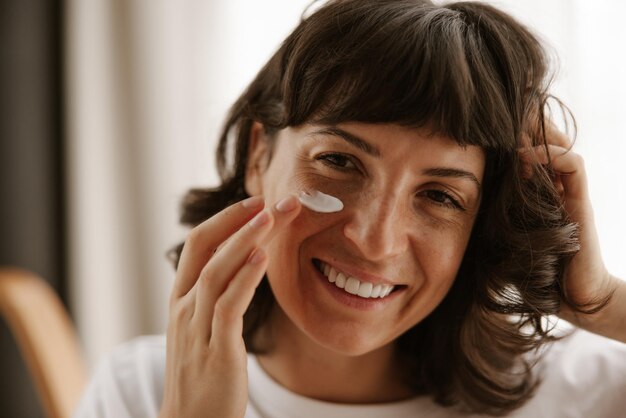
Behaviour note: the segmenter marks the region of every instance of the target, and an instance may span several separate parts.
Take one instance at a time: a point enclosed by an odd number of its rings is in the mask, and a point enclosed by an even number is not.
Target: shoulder
[[[130,418],[157,417],[162,398],[165,364],[165,335],[139,337],[115,348],[100,361],[75,413],[74,418]]]
[[[584,388],[592,384],[602,382],[609,388],[611,383],[618,385],[626,385],[626,344],[581,330],[576,330],[570,335],[555,343],[549,347],[544,359],[544,367],[546,371],[546,379],[557,379],[565,385],[573,387]]]
[[[534,397],[513,416],[564,417],[615,417],[622,413],[625,403],[623,396],[626,391],[626,344],[581,330],[576,330],[570,335],[548,346],[542,358],[536,366],[541,382]]]

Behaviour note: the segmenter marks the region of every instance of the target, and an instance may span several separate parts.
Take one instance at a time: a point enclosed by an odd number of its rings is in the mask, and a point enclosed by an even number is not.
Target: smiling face
[[[449,138],[427,134],[421,130],[386,124],[345,123],[335,126],[306,125],[279,131],[273,148],[271,160],[266,165],[267,144],[258,129],[252,144],[246,182],[247,193],[264,195],[268,204],[272,204],[288,194],[317,190],[338,197],[344,204],[343,210],[333,213],[318,213],[305,208],[287,229],[279,232],[267,248],[270,259],[267,275],[279,307],[291,323],[312,341],[333,351],[350,355],[364,354],[386,345],[426,317],[442,300],[452,285],[464,254],[479,205],[485,158],[481,149],[473,146],[462,147]]]

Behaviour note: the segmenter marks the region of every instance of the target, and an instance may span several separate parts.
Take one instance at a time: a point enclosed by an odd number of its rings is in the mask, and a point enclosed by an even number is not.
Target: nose
[[[407,214],[405,209],[399,200],[393,199],[377,199],[355,210],[343,229],[344,236],[360,251],[363,257],[371,261],[379,261],[391,258],[408,250],[409,241],[408,236],[408,225],[406,221]]]

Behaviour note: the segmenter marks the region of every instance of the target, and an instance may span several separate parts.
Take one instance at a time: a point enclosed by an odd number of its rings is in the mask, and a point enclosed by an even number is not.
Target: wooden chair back
[[[0,268],[0,311],[13,335],[29,372],[47,418],[70,418],[84,388],[86,380],[86,368],[74,326],[64,306],[55,292],[46,281],[27,271],[13,268]]]

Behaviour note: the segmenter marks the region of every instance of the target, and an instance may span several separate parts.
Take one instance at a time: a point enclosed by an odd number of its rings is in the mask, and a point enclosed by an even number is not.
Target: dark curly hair
[[[486,4],[464,1],[437,6],[426,0],[332,0],[301,21],[232,107],[221,135],[216,159],[222,184],[213,189],[190,190],[183,201],[182,223],[194,226],[231,204],[246,198],[244,181],[251,125],[260,121],[270,139],[281,129],[306,123],[335,124],[348,121],[398,124],[410,127],[426,127],[456,140],[461,145],[477,145],[485,151],[486,163],[482,201],[465,255],[453,286],[440,305],[429,316],[397,339],[397,349],[406,366],[406,380],[417,393],[430,394],[442,405],[460,405],[470,411],[497,415],[511,411],[528,400],[539,381],[527,354],[554,339],[545,318],[558,312],[562,302],[581,312],[596,312],[609,300],[577,305],[564,294],[563,269],[578,249],[578,227],[568,219],[554,184],[551,166],[534,165],[532,177],[522,176],[522,165],[517,149],[524,144],[546,146],[550,76],[544,49],[530,31],[506,14]],[[252,337],[266,320],[275,300],[266,278],[261,283],[244,318],[244,337],[249,351],[258,352]],[[177,265],[182,243],[172,253]]]

